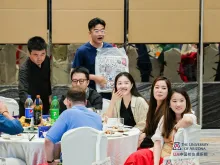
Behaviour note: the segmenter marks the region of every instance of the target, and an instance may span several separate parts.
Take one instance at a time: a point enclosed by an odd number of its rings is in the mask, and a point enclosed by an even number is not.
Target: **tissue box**
[[[45,138],[46,136],[47,131],[49,130],[51,126],[39,126],[38,129],[38,137],[41,138]]]

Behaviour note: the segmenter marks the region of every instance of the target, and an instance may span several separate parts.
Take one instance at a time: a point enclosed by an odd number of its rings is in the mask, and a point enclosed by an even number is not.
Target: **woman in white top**
[[[141,163],[145,165],[161,165],[163,162],[163,158],[171,155],[171,153],[173,145],[174,136],[178,129],[181,128],[186,128],[192,125],[192,124],[196,124],[196,116],[192,114],[191,109],[191,105],[189,97],[187,93],[187,92],[180,88],[177,89],[173,89],[171,93],[171,94],[168,95],[167,101],[165,105],[164,115],[161,119],[159,123],[155,133],[152,138],[152,140],[154,143],[154,147],[150,149],[145,149],[144,152],[144,156],[141,160],[137,160],[137,165]]]
[[[152,138],[154,142],[153,154],[154,156],[154,164],[151,165],[158,165],[161,163],[161,159],[165,157],[170,156],[172,151],[174,136],[175,134],[179,128],[186,128],[192,125],[197,123],[196,115],[192,114],[190,99],[186,91],[181,88],[176,88],[178,89],[173,89],[171,96],[168,97],[168,102],[165,111],[164,115],[158,125],[156,132]],[[161,141],[165,143],[161,147]]]

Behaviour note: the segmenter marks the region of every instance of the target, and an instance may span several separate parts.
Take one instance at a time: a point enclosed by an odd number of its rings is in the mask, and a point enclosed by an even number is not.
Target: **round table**
[[[46,161],[46,157],[44,147],[44,139],[35,137],[32,141],[28,140],[26,135],[24,135],[24,138],[20,139],[11,140],[7,140],[0,137],[0,157],[12,157],[21,159],[25,161],[27,165],[36,165],[47,162]],[[138,140],[140,132],[137,128],[134,128],[129,131],[125,133],[126,134],[119,137],[108,137],[108,149],[107,153],[110,158],[111,158],[112,164],[113,165],[123,165],[125,161],[129,155],[137,150],[138,142]]]

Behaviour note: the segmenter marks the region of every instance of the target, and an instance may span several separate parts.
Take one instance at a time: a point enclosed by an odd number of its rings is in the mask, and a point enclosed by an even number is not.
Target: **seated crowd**
[[[189,97],[186,92],[182,88],[171,89],[171,83],[166,77],[157,77],[152,84],[150,98],[149,102],[146,101],[137,90],[133,77],[128,72],[122,72],[117,75],[115,79],[115,87],[112,94],[112,98],[108,110],[103,114],[110,118],[124,118],[124,124],[129,126],[138,128],[141,132],[139,139],[138,150],[130,155],[126,160],[125,165],[136,165],[140,164],[153,165],[162,163],[164,157],[170,156],[172,150],[174,135],[179,128],[186,128],[193,124],[196,124],[196,116],[192,114],[192,111]],[[63,134],[70,129],[86,126],[94,128],[98,130],[102,130],[102,121],[101,116],[94,112],[86,108],[88,107],[95,107],[96,103],[99,108],[102,106],[101,96],[95,91],[91,90],[87,87],[88,83],[88,71],[84,68],[80,67],[72,71],[71,76],[73,82],[67,93],[65,99],[63,95],[62,101],[65,107],[65,109],[48,132],[45,139],[45,146],[47,159],[49,164],[54,164],[54,149],[55,143],[59,142]],[[4,132],[10,134],[17,134],[23,132],[23,129],[19,121],[10,116],[6,106],[0,101],[0,132]],[[90,97],[97,97],[96,102]],[[80,82],[78,79],[83,79],[86,81]],[[92,93],[96,96],[91,96]]]
[[[172,89],[170,81],[165,77],[157,77],[154,81],[151,87],[150,100],[147,100],[138,92],[135,81],[131,74],[127,72],[121,72],[115,77],[114,88],[112,94],[99,93],[89,85],[94,87],[96,83],[103,85],[106,80],[101,77],[94,74],[94,65],[87,63],[90,60],[95,61],[95,58],[90,59],[89,49],[96,56],[96,48],[103,47],[111,47],[111,45],[102,41],[104,37],[97,39],[96,33],[103,33],[106,24],[101,19],[95,18],[89,22],[89,30],[92,40],[81,47],[76,54],[76,61],[74,61],[70,77],[72,82],[71,86],[66,95],[61,97],[60,104],[60,115],[48,132],[45,139],[45,144],[46,156],[48,164],[55,164],[54,152],[55,144],[60,141],[64,133],[71,129],[87,126],[98,130],[102,130],[102,119],[100,115],[88,109],[89,108],[102,109],[103,103],[101,98],[110,98],[110,104],[106,112],[102,114],[107,118],[124,118],[124,124],[131,127],[135,127],[141,131],[139,138],[138,149],[128,157],[124,164],[127,165],[158,165],[162,163],[164,157],[170,156],[172,148],[174,135],[179,128],[186,128],[196,123],[196,116],[192,114],[192,111],[189,97],[184,89]],[[23,67],[21,67],[19,75],[19,97],[20,115],[24,115],[24,103],[28,93],[32,98],[41,93],[44,109],[43,114],[48,114],[49,104],[51,100],[50,63],[49,57],[46,57],[46,42],[40,37],[32,37],[28,43],[28,48],[30,56]],[[9,114],[6,106],[0,101],[0,132],[11,134],[18,134],[24,131],[21,124]],[[83,67],[83,62],[87,64]],[[84,56],[82,52],[86,52]]]

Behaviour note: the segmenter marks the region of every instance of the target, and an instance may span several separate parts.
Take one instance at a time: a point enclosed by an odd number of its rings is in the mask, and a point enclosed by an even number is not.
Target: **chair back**
[[[99,161],[95,161],[97,162],[92,163],[92,165],[111,165],[111,161],[110,157],[107,157],[106,159]]]
[[[11,98],[8,98],[0,96],[0,101],[4,103],[7,107],[10,115],[14,116],[18,116],[19,114],[19,106],[16,100]]]
[[[0,156],[0,165],[26,165],[26,163],[20,159],[14,158],[1,158]]]
[[[104,114],[108,109],[110,104],[110,100],[106,99],[103,98],[103,103],[102,110],[102,114]]]
[[[87,127],[82,127],[74,129],[73,129],[66,132],[63,136],[61,140],[61,149],[62,153],[63,165],[70,165],[75,164],[86,165],[90,165],[94,162],[96,161],[103,160],[108,157],[107,156],[107,143],[108,143],[106,135],[101,131],[99,131],[93,128]]]
[[[200,141],[201,127],[200,125],[194,124],[193,125],[187,128],[180,128],[175,135],[173,147],[171,154],[172,155],[168,158],[164,159],[164,163],[165,165],[169,164],[169,161],[172,164],[189,164],[191,163],[195,165],[199,165],[199,155],[197,155],[199,151],[196,148]]]

